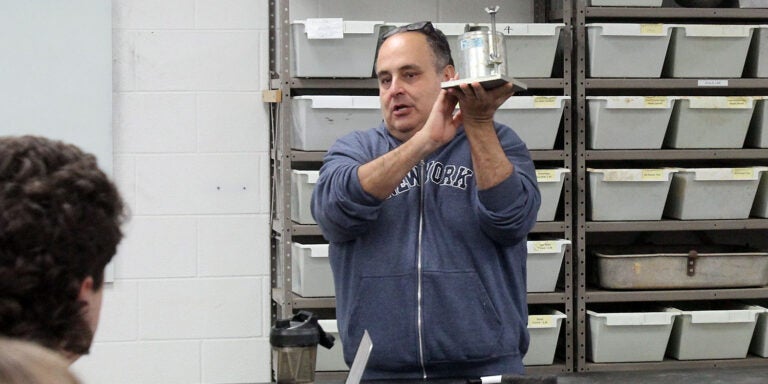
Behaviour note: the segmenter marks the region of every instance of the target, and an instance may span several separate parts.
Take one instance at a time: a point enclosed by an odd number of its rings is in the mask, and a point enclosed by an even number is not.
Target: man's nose
[[[393,76],[390,87],[390,92],[394,95],[402,94],[403,92],[403,88],[404,82],[400,80],[399,76]]]

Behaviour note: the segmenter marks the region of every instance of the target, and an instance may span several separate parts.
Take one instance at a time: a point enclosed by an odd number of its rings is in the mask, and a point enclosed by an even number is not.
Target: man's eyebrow
[[[417,70],[421,70],[421,67],[415,64],[408,64],[398,68],[397,69],[396,71],[402,71]],[[384,70],[376,73],[377,77],[382,75],[386,75],[392,73],[389,71]]]

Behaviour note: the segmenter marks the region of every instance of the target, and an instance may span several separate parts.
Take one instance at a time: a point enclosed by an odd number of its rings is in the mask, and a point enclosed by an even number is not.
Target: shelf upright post
[[[566,369],[569,373],[575,370],[574,349],[574,325],[573,278],[574,266],[573,238],[573,190],[572,186],[573,158],[573,94],[572,90],[573,84],[571,80],[573,73],[573,32],[574,28],[573,9],[573,0],[562,0],[562,16],[565,27],[562,32],[563,50],[563,95],[572,97],[566,104],[563,115],[563,161],[564,167],[570,169],[571,173],[567,174],[563,184],[564,228],[564,237],[572,241],[572,245],[567,251],[564,258],[564,287],[565,301],[564,305],[566,317],[565,326],[565,359]],[[549,14],[549,8],[545,12]]]
[[[270,28],[270,77],[274,77],[275,81],[270,80],[270,88],[280,90],[280,101],[271,109],[272,139],[272,184],[273,202],[271,215],[272,225],[272,260],[271,275],[272,321],[291,316],[293,311],[291,241],[292,233],[291,210],[291,114],[290,33],[289,0],[269,0]]]
[[[585,16],[586,0],[575,0],[575,17],[574,30],[576,35],[574,40],[576,61],[575,66],[575,107],[576,128],[574,137],[576,144],[575,148],[576,208],[576,216],[575,220],[577,236],[574,240],[575,258],[575,315],[576,323],[575,344],[576,358],[574,371],[584,371],[586,362],[586,254],[586,163],[585,158],[586,148],[585,144],[586,118],[586,91],[585,87],[586,75],[586,37]]]

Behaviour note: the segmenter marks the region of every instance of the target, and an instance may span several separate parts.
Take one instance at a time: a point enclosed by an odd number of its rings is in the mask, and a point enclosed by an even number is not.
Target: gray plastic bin
[[[760,177],[759,185],[757,190],[752,208],[750,214],[752,216],[764,218],[768,218],[768,167],[760,167],[762,170]]]
[[[754,26],[746,25],[680,24],[674,26],[674,30],[667,54],[668,58],[665,68],[665,74],[670,77],[683,78],[689,77],[698,78],[740,78],[743,72]]]
[[[305,244],[292,242],[292,290],[301,296],[306,297],[335,297],[334,283],[328,256],[329,248],[329,244]]]
[[[601,313],[587,309],[588,322],[587,327],[588,334],[587,351],[587,358],[591,361],[597,363],[662,361],[673,325],[674,317],[678,314],[671,311]]]
[[[694,303],[681,303],[665,309],[679,314],[675,319],[666,354],[678,360],[725,359],[745,358],[752,338],[758,315],[765,310],[759,307],[721,302],[715,308],[707,303],[700,304]]]
[[[756,100],[754,111],[745,142],[745,146],[756,148],[768,148],[768,97],[752,97]]]
[[[677,100],[665,139],[665,146],[671,148],[743,148],[755,105],[755,97],[746,97],[700,96],[698,97],[682,97]]]
[[[292,73],[293,77],[329,77],[368,78],[372,77],[378,39],[383,21],[343,21],[339,19],[308,19],[295,21],[291,25],[292,45],[291,57]]]
[[[663,96],[588,96],[587,100],[589,113],[588,118],[588,125],[587,148],[592,149],[661,149],[676,98]]]
[[[764,307],[768,305],[768,301],[761,301],[758,305],[754,306],[756,309],[760,308],[764,311],[759,314],[749,349],[750,352],[761,357],[768,357],[768,309]]]
[[[660,78],[667,50],[671,36],[671,27],[661,24],[630,24],[595,23],[586,25],[587,30],[588,58],[587,77],[605,77]]]
[[[357,130],[366,130],[378,126],[382,119],[379,97],[375,96],[319,96],[296,96],[292,98],[293,131],[292,148],[307,151],[325,151],[340,137]]]
[[[754,34],[746,64],[745,73],[745,77],[753,77],[764,78],[768,77],[768,25],[755,26]]]
[[[537,181],[541,196],[541,204],[537,216],[537,221],[554,221],[559,203],[566,172],[570,174],[570,170],[563,168],[557,168],[555,169],[536,169]]]
[[[597,221],[640,220],[660,220],[671,182],[671,175],[677,171],[671,168],[655,169],[598,169],[588,168],[589,188],[588,192],[587,211],[588,219]]]
[[[527,292],[554,292],[560,272],[567,245],[571,244],[570,240],[562,239],[556,240],[547,240],[527,241]]]
[[[529,349],[523,359],[523,364],[527,366],[542,365],[550,365],[553,363],[562,321],[568,316],[559,311],[552,309],[538,314],[531,314],[528,318],[528,329],[530,337]]]
[[[319,176],[319,171],[310,171],[292,170],[291,179],[292,186],[291,193],[291,217],[292,221],[302,224],[317,224],[312,215],[310,207],[312,192]]]
[[[569,96],[512,96],[498,108],[494,116],[495,120],[512,128],[526,144],[527,148],[531,150],[540,150],[553,149],[559,130],[565,104],[570,98]]]
[[[748,219],[756,194],[760,176],[765,169],[761,167],[746,167],[744,168],[698,168],[678,169],[673,178],[663,216],[679,219],[688,220],[713,219]]]

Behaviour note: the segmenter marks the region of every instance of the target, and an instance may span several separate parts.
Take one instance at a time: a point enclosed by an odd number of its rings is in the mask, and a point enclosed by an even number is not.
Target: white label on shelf
[[[664,34],[664,28],[663,24],[641,24],[640,26],[640,30],[641,34],[646,35],[650,34],[651,35],[660,35]]]
[[[534,108],[556,108],[557,96],[536,96],[533,101],[534,103]]]
[[[711,86],[718,87],[722,86],[727,88],[728,84],[728,80],[706,79],[701,79],[703,80],[698,80],[698,86],[703,87]]]
[[[342,18],[312,18],[305,21],[305,29],[308,39],[343,39],[344,31],[344,24]]]
[[[536,171],[537,182],[552,182],[559,181],[559,177],[557,175],[557,171],[553,169],[541,169]]]
[[[750,180],[755,179],[755,169],[753,168],[733,168],[732,172],[733,178],[733,179],[742,180]]]
[[[538,253],[550,253],[559,252],[559,247],[556,241],[532,241],[533,252]]]
[[[551,315],[529,315],[528,320],[528,326],[531,328],[550,328],[554,327],[554,317]]]
[[[666,181],[668,178],[664,169],[642,169],[641,180],[646,181]]]
[[[644,106],[648,108],[667,108],[669,104],[669,98],[662,96],[648,96],[643,98]]]
[[[746,97],[727,97],[727,103],[728,107],[741,108],[748,106],[750,100]]]

